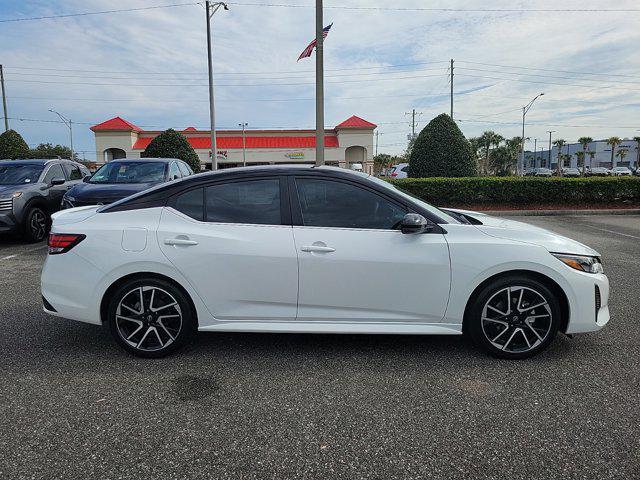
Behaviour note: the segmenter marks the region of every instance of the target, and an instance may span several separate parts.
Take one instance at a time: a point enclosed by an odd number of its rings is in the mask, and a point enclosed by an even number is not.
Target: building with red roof
[[[247,165],[256,165],[286,163],[315,163],[315,130],[297,129],[288,130],[268,129],[246,131],[244,137],[241,130],[217,130],[217,158],[220,169],[243,165],[243,150]],[[346,167],[356,164],[361,164],[365,172],[373,172],[373,132],[377,125],[354,115],[333,128],[325,130],[325,160],[327,164]],[[97,159],[101,163],[120,158],[138,158],[150,142],[161,133],[161,130],[146,130],[118,116],[90,127],[95,136]],[[211,150],[210,131],[198,129],[191,126],[180,131],[187,139],[198,155],[204,168],[211,166]]]

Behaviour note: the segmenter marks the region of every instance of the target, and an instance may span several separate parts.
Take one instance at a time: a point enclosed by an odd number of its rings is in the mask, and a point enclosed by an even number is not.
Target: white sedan
[[[107,206],[74,208],[54,214],[47,258],[42,273],[42,296],[46,313],[98,325],[107,324],[116,341],[127,351],[145,357],[163,357],[188,342],[196,331],[468,335],[477,345],[494,355],[506,358],[526,358],[547,348],[559,330],[568,334],[597,331],[609,321],[609,284],[596,251],[575,241],[526,224],[459,210],[440,210],[370,175],[331,167],[269,166],[226,170],[193,176],[153,188]]]

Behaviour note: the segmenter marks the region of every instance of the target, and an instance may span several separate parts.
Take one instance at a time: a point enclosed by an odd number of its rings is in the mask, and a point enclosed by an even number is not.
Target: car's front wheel
[[[34,243],[44,240],[47,234],[49,220],[45,211],[38,207],[31,207],[25,216],[24,227],[24,237],[27,242]]]
[[[532,278],[522,277],[509,277],[500,279],[484,287],[474,299],[465,321],[465,330],[476,344],[496,357],[511,359],[521,359],[536,355],[549,346],[558,331],[561,312],[559,301],[555,294],[544,284]]]
[[[112,296],[108,308],[108,324],[112,335],[123,348],[134,355],[150,358],[159,358],[170,354],[190,341],[196,330],[196,319],[190,302],[182,291],[169,282],[154,278],[130,280],[119,287]]]

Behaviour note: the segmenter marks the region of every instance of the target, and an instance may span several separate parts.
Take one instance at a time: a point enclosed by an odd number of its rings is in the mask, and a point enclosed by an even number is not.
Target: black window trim
[[[192,190],[203,189],[203,220],[197,220],[192,217],[187,217],[193,220],[201,223],[210,224],[222,224],[243,225],[266,226],[291,226],[291,212],[288,187],[286,177],[279,175],[266,176],[262,175],[258,176],[252,176],[228,178],[221,179],[214,181],[198,184],[177,192],[169,197],[166,206],[171,208],[180,213],[176,207],[177,197]],[[208,187],[225,184],[236,183],[260,180],[275,180],[276,178],[279,182],[280,194],[280,206],[281,220],[280,224],[260,224],[246,223],[224,222],[213,222],[207,221],[207,207],[206,190]]]

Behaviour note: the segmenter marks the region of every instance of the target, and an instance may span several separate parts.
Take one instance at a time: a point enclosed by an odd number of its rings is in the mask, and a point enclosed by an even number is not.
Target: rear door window
[[[240,181],[213,185],[205,188],[206,213],[206,221],[211,222],[249,224],[280,225],[282,220],[281,215],[280,180],[276,179],[264,179]]]

